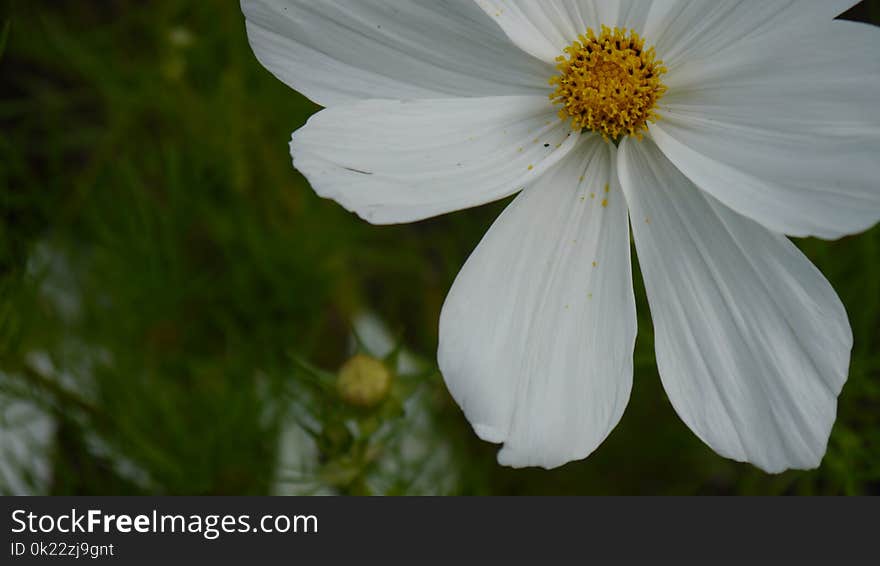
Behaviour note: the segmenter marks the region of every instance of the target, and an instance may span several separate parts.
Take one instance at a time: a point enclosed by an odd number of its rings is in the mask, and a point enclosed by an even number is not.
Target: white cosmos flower
[[[880,113],[875,112],[880,83],[880,35],[874,27],[833,19],[857,2],[845,0],[243,0],[249,38],[258,59],[283,81],[326,108],[292,136],[293,159],[317,192],[376,224],[411,222],[519,194],[486,235],[457,278],[441,314],[439,362],[449,388],[481,439],[504,444],[498,459],[503,465],[555,467],[591,454],[619,421],[631,391],[636,323],[629,240],[631,226],[652,309],[658,367],[669,398],[684,422],[718,454],[772,471],[819,466],[835,419],[837,398],[848,373],[852,336],[845,310],[830,284],[785,236],[834,238],[868,229],[880,219]]]

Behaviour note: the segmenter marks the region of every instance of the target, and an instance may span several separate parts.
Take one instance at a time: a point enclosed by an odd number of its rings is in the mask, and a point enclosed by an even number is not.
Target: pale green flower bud
[[[341,398],[348,404],[365,408],[375,407],[385,400],[390,390],[392,378],[391,372],[381,361],[363,354],[358,354],[345,363],[338,373],[337,389]]]

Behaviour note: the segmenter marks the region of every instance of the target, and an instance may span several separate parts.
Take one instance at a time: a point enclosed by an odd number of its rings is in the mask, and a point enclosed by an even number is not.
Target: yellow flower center
[[[655,111],[658,101],[667,90],[660,78],[667,70],[656,57],[654,48],[645,49],[643,40],[636,32],[603,26],[598,38],[591,28],[564,50],[566,55],[557,58],[557,69],[561,72],[549,81],[558,88],[550,97],[555,104],[561,104],[560,117],[564,120],[571,118],[573,130],[587,129],[601,134],[606,139],[617,140],[624,135],[632,135],[640,140],[649,122],[654,122],[658,117]]]

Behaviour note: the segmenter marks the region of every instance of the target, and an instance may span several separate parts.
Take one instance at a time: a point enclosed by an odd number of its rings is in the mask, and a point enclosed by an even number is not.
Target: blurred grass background
[[[848,308],[856,338],[852,366],[826,459],[820,470],[772,476],[716,456],[680,423],[663,392],[655,365],[649,313],[640,278],[636,283],[640,328],[633,397],[621,424],[592,458],[554,471],[515,471],[496,466],[495,447],[478,441],[448,394],[434,366],[439,311],[454,277],[504,203],[408,226],[375,228],[316,196],[290,165],[287,139],[317,108],[273,78],[251,55],[237,2],[162,0],[3,0],[0,7],[0,227],[0,492],[70,494],[454,493],[463,494],[866,494],[880,491],[880,229],[837,242],[797,242],[830,279]],[[336,393],[333,374],[351,354],[352,326],[362,312],[376,313],[413,362],[383,404],[370,410],[347,406]],[[846,16],[880,24],[880,0],[871,0]],[[392,351],[388,364],[401,367]]]

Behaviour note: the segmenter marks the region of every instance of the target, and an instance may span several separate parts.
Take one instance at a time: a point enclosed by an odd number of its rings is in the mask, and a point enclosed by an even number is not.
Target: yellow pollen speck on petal
[[[634,31],[603,26],[598,37],[591,28],[564,50],[564,55],[557,58],[558,75],[550,79],[550,84],[556,88],[550,99],[561,106],[559,117],[564,120],[571,119],[573,130],[589,130],[600,133],[605,139],[617,140],[626,134],[640,139],[647,128],[647,123],[657,121],[656,105],[667,89],[660,78],[668,71],[656,57],[654,47],[646,49],[644,40]]]
[[[591,193],[590,196],[591,199],[595,199],[596,195],[595,193]]]
[[[585,178],[584,174],[583,176],[582,174],[579,179],[579,182],[583,182]]]
[[[532,171],[534,169],[534,165],[529,165],[528,168],[529,171]]]
[[[610,193],[610,185],[608,184],[606,184],[604,190],[606,194],[609,193]]]
[[[606,209],[609,203],[608,199],[603,199],[601,203],[601,206]]]
[[[593,268],[594,267],[598,267],[598,262],[594,261],[592,263]]]

